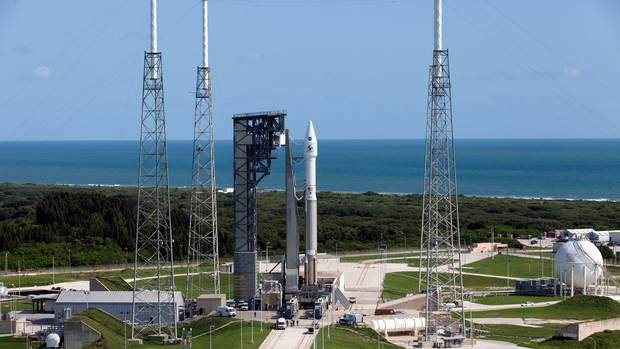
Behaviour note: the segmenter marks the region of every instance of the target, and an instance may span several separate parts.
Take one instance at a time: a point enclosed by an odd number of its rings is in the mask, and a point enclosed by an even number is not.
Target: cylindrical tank
[[[574,286],[576,288],[582,289],[588,286],[597,284],[603,273],[604,265],[602,255],[596,246],[587,240],[573,240],[565,243],[559,248],[555,255],[555,277],[563,282],[570,287]]]
[[[379,319],[371,321],[371,326],[375,331],[380,332],[397,332],[414,331],[418,331],[424,329],[425,325],[425,318],[393,318],[391,319]]]
[[[60,340],[61,342],[59,335],[55,333],[52,333],[48,335],[45,340],[46,346],[46,348],[59,348],[60,346]]]

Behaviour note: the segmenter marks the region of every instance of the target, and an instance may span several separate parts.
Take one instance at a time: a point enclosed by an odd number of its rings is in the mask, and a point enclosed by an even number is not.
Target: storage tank
[[[389,319],[379,319],[371,321],[371,326],[375,331],[384,333],[395,332],[419,331],[425,329],[425,318],[393,318]]]
[[[47,349],[54,348],[60,348],[60,340],[61,342],[59,335],[55,333],[52,333],[48,335],[45,340],[46,346]]]
[[[596,246],[587,240],[572,240],[565,243],[558,249],[555,255],[555,277],[563,282],[570,287],[574,286],[574,288],[582,289],[589,285],[596,285],[603,273],[604,265],[602,255]]]

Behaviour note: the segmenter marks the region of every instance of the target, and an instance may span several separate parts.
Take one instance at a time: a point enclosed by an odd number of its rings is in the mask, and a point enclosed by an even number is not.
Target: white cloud
[[[562,72],[563,74],[564,75],[568,77],[576,78],[580,77],[581,73],[580,69],[579,69],[575,67],[566,67],[568,68],[564,68]]]
[[[42,65],[43,66],[39,66],[34,69],[33,74],[36,78],[43,79],[49,79],[50,75],[50,70],[48,66]]]

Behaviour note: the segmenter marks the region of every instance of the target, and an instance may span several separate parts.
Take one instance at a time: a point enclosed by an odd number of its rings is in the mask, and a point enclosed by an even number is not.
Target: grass
[[[195,298],[202,293],[198,290],[190,290],[190,296],[186,295],[187,284],[187,280],[186,275],[177,274],[174,279],[176,289],[182,292],[186,298]],[[221,273],[220,276],[220,293],[226,294],[228,299],[232,298],[233,292],[233,274],[225,274]],[[139,287],[147,284],[147,280],[141,280],[137,283]],[[205,286],[209,279],[205,278]]]
[[[113,278],[132,279],[134,276],[133,268],[127,268],[122,270],[110,271],[77,272],[73,273],[57,273],[53,276],[51,272],[37,275],[23,275],[19,276],[15,275],[0,277],[0,282],[3,282],[6,286],[11,288],[20,286],[25,287],[47,285],[55,283],[88,280],[94,278]],[[139,277],[150,277],[155,275],[155,269],[142,269],[140,273]],[[179,266],[175,268],[175,274],[185,274],[187,270],[187,266]],[[212,267],[205,266],[200,269],[207,271],[212,269]]]
[[[543,260],[524,257],[511,256],[502,254],[494,257],[494,260],[490,257],[467,265],[463,270],[465,272],[491,275],[517,277],[518,278],[530,278],[541,277],[541,267],[544,268],[544,275],[548,276],[552,275],[552,261],[548,260]]]
[[[473,301],[475,303],[487,305],[497,305],[516,304],[520,304],[526,302],[538,303],[543,302],[562,300],[562,297],[544,296],[526,296],[512,295],[510,296],[486,296],[478,298],[474,298]]]
[[[358,263],[366,261],[380,259],[382,256],[379,254],[373,254],[371,255],[365,255],[345,256],[339,258],[340,262],[345,263],[345,262],[350,263]],[[415,257],[419,256],[419,251],[414,253],[399,253],[387,254],[387,258],[410,257]]]
[[[2,337],[0,337],[0,349],[9,349],[22,348],[26,347],[26,339],[24,338]],[[36,347],[36,343],[35,346],[33,347]]]
[[[522,345],[526,345],[528,346],[534,344],[538,340],[553,337],[560,327],[552,327],[548,326],[538,327],[530,327],[511,325],[497,324],[499,325],[485,325],[477,324],[475,328],[491,332],[483,337],[486,339],[504,341]]]
[[[396,272],[394,273],[387,273],[384,280],[383,298],[387,300],[395,299],[403,297],[410,293],[416,293],[418,290],[418,272]],[[463,280],[464,288],[477,290],[482,289],[506,287],[508,282],[504,279],[503,279],[471,275],[464,275]],[[425,288],[425,274],[423,273],[422,287]],[[509,286],[514,286],[514,280],[508,280]]]
[[[594,334],[580,342],[576,340],[557,338],[553,338],[537,343],[533,343],[529,346],[536,349],[554,349],[558,348],[565,349],[573,349],[616,348],[620,348],[620,331],[610,331],[606,330],[606,331]]]
[[[208,333],[210,326],[214,326],[212,341],[214,348],[228,348],[233,349],[240,348],[241,321],[222,318],[204,318],[197,321],[180,323],[178,331],[180,336],[184,329],[192,328],[193,340],[193,347],[202,348],[208,347],[209,337]],[[117,319],[101,311],[94,309],[90,309],[76,316],[70,321],[82,321],[93,327],[102,333],[102,339],[84,349],[114,349],[123,348],[124,342],[124,330],[130,335],[131,331],[129,326],[124,327],[123,323]],[[248,349],[254,349],[259,347],[271,330],[267,325],[261,334],[259,322],[254,322],[254,343],[251,343],[251,332],[250,323],[245,322],[243,332],[243,348]],[[145,345],[127,345],[131,349],[153,349],[158,348],[183,349],[183,345],[164,345],[145,341]]]
[[[543,307],[535,307],[511,309],[506,309],[490,311],[473,312],[473,316],[477,318],[528,318],[551,319],[573,319],[577,320],[598,319],[604,319],[620,316],[620,303],[606,297],[588,296],[579,295],[555,304]]]
[[[112,277],[100,277],[96,279],[103,284],[108,290],[113,291],[132,291],[133,287],[122,278],[123,277],[116,276]]]
[[[368,328],[358,328],[342,326],[335,326],[330,329],[330,335],[328,339],[328,330],[325,328],[321,329],[317,334],[316,338],[317,348],[323,348],[323,335],[324,337],[325,349],[373,349],[377,348],[377,340],[378,336],[377,332]],[[379,336],[379,339],[382,345],[382,348],[391,349],[402,348],[386,341],[386,340],[383,336]]]

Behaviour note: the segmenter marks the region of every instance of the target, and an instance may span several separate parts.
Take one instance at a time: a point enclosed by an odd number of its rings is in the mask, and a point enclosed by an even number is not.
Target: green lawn
[[[111,291],[132,291],[134,288],[121,277],[116,276],[114,277],[99,277],[96,279],[100,282]]]
[[[552,305],[543,307],[534,307],[511,309],[506,309],[490,311],[473,312],[474,318],[529,318],[552,319],[573,319],[577,320],[596,319],[604,319],[620,316],[620,303],[606,297],[588,296],[579,295],[574,297]]]
[[[193,339],[192,343],[194,348],[208,348],[209,337],[208,333],[210,326],[214,325],[214,331],[212,335],[213,348],[228,348],[233,349],[240,348],[241,331],[241,321],[222,318],[205,318],[191,323],[186,322],[179,324],[179,335],[183,334],[183,329],[192,328]],[[72,321],[83,321],[102,333],[102,339],[84,349],[114,349],[123,348],[125,329],[129,335],[131,331],[129,326],[124,327],[123,323],[113,317],[95,309],[91,309],[74,317]],[[254,343],[251,343],[251,326],[247,321],[243,326],[243,349],[257,349],[271,330],[269,326],[265,326],[261,334],[259,322],[254,322]],[[127,345],[132,349],[153,349],[158,348],[181,349],[183,345],[163,345],[156,343],[145,342],[145,345]]]
[[[220,274],[220,292],[226,294],[228,299],[232,298],[233,292],[233,274]],[[187,280],[186,275],[177,274],[174,279],[176,289],[184,294],[185,297],[187,297],[186,293],[187,285]],[[195,298],[200,294],[199,290],[191,290],[190,298]],[[142,280],[138,282],[138,286],[145,285],[148,281]],[[209,280],[204,280],[206,284]]]
[[[591,349],[616,348],[620,348],[620,331],[605,331],[603,332],[597,333],[587,338],[580,342],[576,340],[555,338],[552,338],[539,343],[533,343],[529,346],[536,349]]]
[[[386,341],[383,336],[378,336],[377,332],[368,328],[357,328],[342,326],[334,326],[329,330],[330,334],[328,338],[328,328],[323,328],[317,333],[316,340],[317,348],[323,348],[323,339],[324,337],[325,349],[373,349],[377,348],[377,339],[382,343],[382,348],[391,349],[402,348]]]
[[[57,273],[53,276],[52,273],[37,275],[32,275],[10,276],[6,277],[0,276],[0,282],[2,282],[8,287],[18,287],[19,284],[23,287],[46,285],[52,284],[54,280],[55,283],[75,281],[86,280],[93,278],[115,278],[132,279],[134,275],[133,267],[121,270],[113,271],[81,272],[71,273]],[[155,269],[145,269],[141,271],[139,277],[149,277],[155,275]],[[183,266],[180,265],[175,268],[175,274],[184,274],[187,270],[187,266],[183,265]],[[212,267],[206,266],[200,268],[205,271],[212,270]]]
[[[535,303],[562,300],[562,297],[544,296],[526,296],[513,295],[509,296],[487,296],[473,299],[473,302],[486,305],[495,305],[516,304],[520,304],[528,301]]]
[[[25,348],[26,346],[26,339],[24,338],[1,337],[0,337],[0,349],[6,349]]]
[[[463,269],[464,272],[502,276],[506,276],[522,278],[530,278],[541,277],[541,267],[544,267],[544,276],[552,276],[552,260],[543,260],[531,258],[505,255],[496,255],[493,260],[491,257],[466,265]]]
[[[400,298],[406,296],[406,294],[418,292],[418,272],[398,272],[394,273],[387,273],[384,280],[383,298],[387,300]],[[465,289],[482,289],[506,287],[508,282],[504,279],[485,277],[473,275],[463,275],[463,282]],[[422,289],[424,289],[425,285],[425,274],[423,273]],[[508,280],[509,286],[514,286],[514,280]]]
[[[498,340],[510,342],[522,345],[531,345],[536,340],[551,338],[561,327],[556,328],[547,326],[541,327],[530,327],[511,325],[497,324],[499,325],[483,325],[477,324],[475,327],[482,330],[489,331],[491,334],[483,336],[485,339]]]
[[[365,255],[349,256],[339,257],[340,262],[357,263],[370,260],[375,260],[381,258],[381,254],[374,254],[370,255]],[[419,252],[414,252],[412,253],[388,253],[386,258],[408,257],[412,257],[419,256]]]

